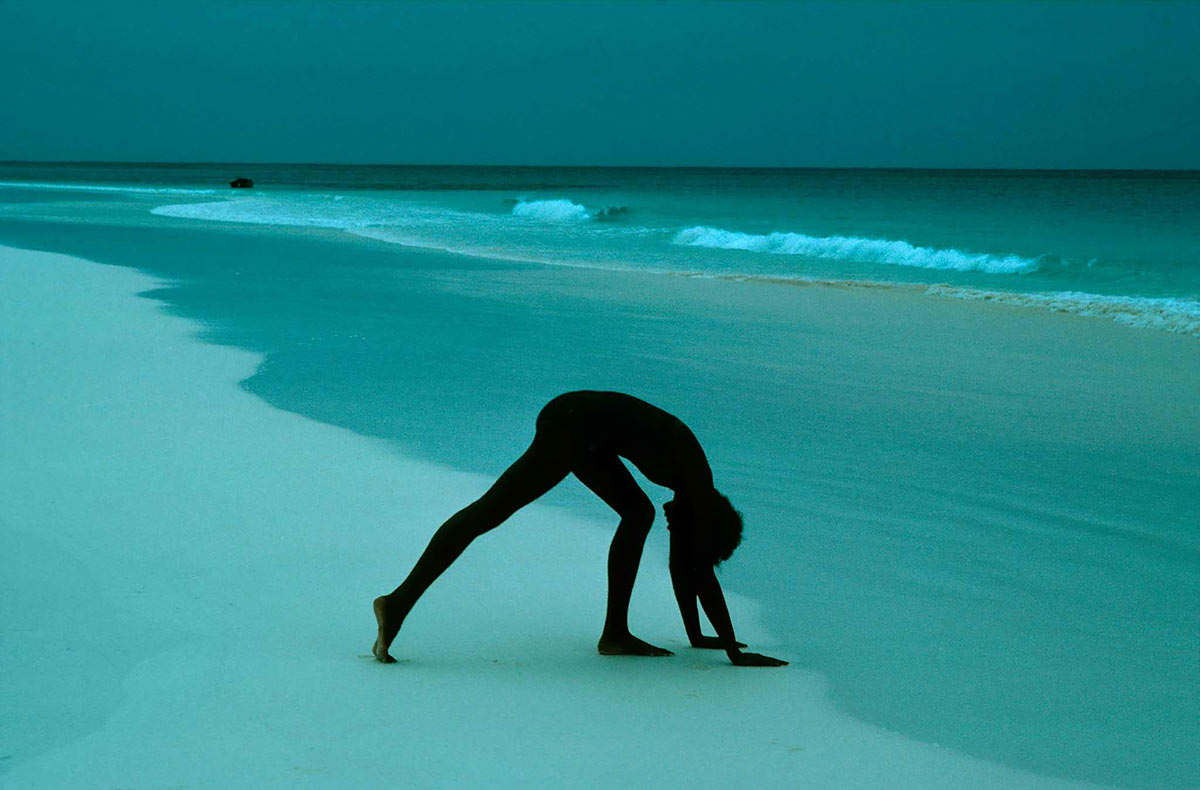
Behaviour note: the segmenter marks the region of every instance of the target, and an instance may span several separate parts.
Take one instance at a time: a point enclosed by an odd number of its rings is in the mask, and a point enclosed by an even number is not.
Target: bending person
[[[543,495],[572,473],[621,517],[608,557],[608,594],[606,619],[597,650],[606,655],[668,656],[672,653],[631,635],[627,622],[630,599],[646,537],[654,518],[654,507],[620,459],[628,459],[652,482],[674,490],[674,499],[663,506],[670,532],[669,564],[673,587],[690,643],[694,647],[724,649],[733,663],[742,666],[782,666],[788,662],[740,650],[746,645],[737,642],[714,566],[727,559],[741,542],[742,517],[714,487],[711,470],[699,442],[683,422],[668,413],[634,397],[616,392],[579,391],[563,394],[550,401],[538,415],[534,441],[483,496],[454,515],[439,528],[405,581],[391,593],[373,601],[379,632],[372,652],[379,662],[394,662],[388,651],[409,612],[428,587],[452,564],[475,538],[496,527],[521,508]],[[697,599],[717,632],[716,637],[701,634]]]

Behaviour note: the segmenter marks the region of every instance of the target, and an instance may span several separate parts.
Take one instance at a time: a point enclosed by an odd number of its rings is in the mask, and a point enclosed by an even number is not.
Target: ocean
[[[243,386],[273,405],[393,443],[405,452],[456,468],[497,475],[525,446],[539,405],[559,391],[583,387],[625,389],[684,416],[707,447],[719,483],[747,515],[747,543],[724,571],[728,585],[754,598],[794,662],[825,675],[835,704],[864,721],[975,756],[1048,774],[1138,788],[1194,785],[1197,754],[1200,560],[1195,514],[1200,506],[1200,354],[1200,173],[368,167],[301,165],[0,165],[0,169],[0,243],[56,251],[149,272],[173,284],[146,295],[204,324],[206,340],[261,351],[266,360]],[[877,293],[880,313],[821,313],[820,289]],[[603,505],[566,486],[554,500],[604,519]],[[238,175],[255,179],[252,191],[227,188]],[[1141,353],[1158,355],[1153,378],[1141,366]],[[1067,351],[1099,345],[1085,360]]]
[[[92,195],[180,196],[182,202],[154,206],[159,215],[215,221],[336,229],[405,246],[509,260],[709,276],[921,286],[938,295],[969,299],[998,299],[1193,334],[1200,334],[1200,174],[1183,172],[902,171],[270,166],[11,166],[0,166],[0,183],[64,188]],[[252,195],[212,190],[232,171],[257,175],[260,186]]]

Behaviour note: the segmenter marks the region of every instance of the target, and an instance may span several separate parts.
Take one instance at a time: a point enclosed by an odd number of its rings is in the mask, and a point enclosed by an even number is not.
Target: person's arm
[[[713,639],[713,637],[705,637],[701,631],[695,592],[690,583],[686,569],[672,560],[670,564],[670,573],[675,596],[682,618],[687,636],[692,646],[700,646],[698,643],[706,639]]]
[[[694,648],[723,649],[723,644],[719,637],[707,636],[702,633],[697,604],[697,594],[694,583],[692,569],[692,558],[686,548],[672,536],[669,555],[669,566],[673,590],[681,615],[689,642]],[[739,647],[747,646],[739,643]]]
[[[719,637],[703,635],[697,605],[697,595],[688,563],[678,559],[673,551],[669,566],[673,589],[689,642],[694,648],[722,649],[724,645]],[[747,645],[739,643],[739,648]]]
[[[737,642],[722,590],[712,568],[695,568],[691,573],[697,596],[709,620],[717,631],[720,648],[724,648],[732,664],[739,666],[761,666],[772,667],[785,666],[788,662],[760,654],[740,651],[744,644]]]

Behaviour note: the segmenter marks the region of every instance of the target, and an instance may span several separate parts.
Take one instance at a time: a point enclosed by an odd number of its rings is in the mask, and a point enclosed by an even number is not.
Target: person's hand
[[[690,640],[692,647],[704,649],[725,649],[725,644],[721,641],[719,637],[701,635]],[[748,646],[744,643],[734,642],[739,649]]]
[[[768,667],[777,667],[786,666],[789,662],[760,654],[744,652],[738,652],[730,655],[730,659],[733,664],[737,666]]]

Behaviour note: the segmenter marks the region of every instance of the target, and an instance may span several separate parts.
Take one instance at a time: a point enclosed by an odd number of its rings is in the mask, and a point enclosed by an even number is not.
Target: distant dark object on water
[[[600,221],[612,220],[621,215],[629,213],[629,208],[625,206],[611,206],[600,209],[592,215],[594,219]]]
[[[230,182],[230,188],[253,188],[253,180],[249,178],[240,177],[235,179]]]

